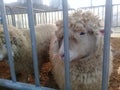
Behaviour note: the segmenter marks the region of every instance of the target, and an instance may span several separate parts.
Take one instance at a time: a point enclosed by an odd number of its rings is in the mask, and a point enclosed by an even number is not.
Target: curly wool
[[[103,50],[103,36],[100,34],[99,29],[101,25],[100,26],[100,21],[98,17],[93,14],[89,12],[85,12],[77,11],[68,17],[69,39],[72,39],[74,42],[74,38],[78,38],[78,36],[74,36],[77,34],[75,33],[84,32],[88,35],[95,37],[96,43],[97,46],[94,46],[94,51],[89,54],[85,57],[82,58],[78,57],[74,60],[70,62],[70,74],[71,86],[71,90],[101,90],[102,71]],[[59,54],[59,51],[61,40],[63,37],[63,21],[61,20],[56,23],[57,29],[56,33],[52,35],[50,46],[50,52],[49,50],[50,58],[51,63],[52,61],[53,68],[52,72],[57,83],[60,89],[61,90],[65,90],[65,75],[64,77],[65,71],[64,66],[64,62]],[[111,75],[112,69],[112,53],[110,49],[110,54],[109,71],[109,76]],[[77,41],[74,43],[77,44]],[[82,39],[82,36],[81,37]],[[71,45],[71,42],[70,43]]]
[[[11,42],[12,46],[12,50],[14,51],[14,59],[15,69],[16,73],[22,73],[20,72],[24,73],[23,80],[20,81],[26,82],[28,79],[28,74],[32,74],[33,73],[33,69],[32,52],[31,43],[30,34],[29,30],[25,29],[27,30],[20,30],[12,26],[8,26],[10,37]],[[45,24],[41,25],[37,25],[35,28],[36,39],[37,45],[37,53],[38,55],[39,69],[44,61],[45,62],[46,61],[44,60],[49,58],[48,53],[50,41],[51,34],[56,30],[56,26],[51,24]],[[2,26],[0,29],[0,44],[1,46],[5,44],[4,36]]]

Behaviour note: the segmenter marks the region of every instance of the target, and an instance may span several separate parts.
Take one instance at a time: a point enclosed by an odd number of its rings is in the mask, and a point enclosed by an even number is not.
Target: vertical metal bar
[[[34,21],[33,8],[33,4],[32,0],[27,0],[28,7],[27,5],[27,7],[28,11],[27,9],[28,13],[28,18],[30,30],[31,39],[32,49],[33,62],[34,66],[35,82],[36,86],[40,86],[39,76],[38,67],[38,61],[37,54],[36,43],[35,32],[34,25]]]
[[[23,16],[24,17],[22,12],[21,16],[21,20],[22,24],[21,23],[21,28],[24,28],[24,20]]]
[[[41,23],[40,22],[40,18],[39,11],[37,15],[38,19],[38,23],[37,24]]]
[[[42,22],[42,11],[40,14],[40,25]]]
[[[22,14],[23,20],[23,28],[25,28],[25,13]]]
[[[36,12],[34,12],[34,25],[38,24],[37,23],[36,16]]]
[[[3,24],[5,39],[7,47],[8,57],[10,68],[11,75],[13,83],[14,82],[16,82],[16,77],[15,73],[13,60],[12,53],[12,49],[10,41],[10,40],[9,36],[10,38],[7,26],[6,17],[6,13],[5,6],[3,0],[0,0],[1,3],[0,4],[1,10],[2,14],[1,12],[2,16]]]
[[[47,12],[45,12],[45,16],[46,22],[45,24],[47,24]]]
[[[102,21],[104,18],[104,5],[102,8]]]
[[[39,11],[37,16],[38,20],[38,23],[36,24],[40,24],[40,16]]]
[[[68,5],[67,0],[62,0],[63,10],[63,22],[64,26],[63,24],[64,28],[64,46],[65,58],[64,63],[65,61],[65,90],[71,90],[70,79],[70,70],[69,66],[70,68],[69,63],[70,58],[69,55],[69,37],[68,33],[69,35],[68,30]]]
[[[54,16],[55,14],[54,18],[54,22],[58,20],[56,20],[56,15],[57,11],[53,12],[55,13]]]
[[[24,20],[25,26],[24,24],[25,27],[23,28],[27,28],[27,20],[26,13],[24,13]]]
[[[16,26],[15,17],[15,16],[12,12],[12,25],[15,26]]]
[[[7,22],[5,23],[9,24],[10,21],[9,16],[10,15],[6,15],[6,18]]]
[[[43,24],[45,24],[45,12],[43,12]]]
[[[41,11],[39,14],[39,24],[41,24]]]
[[[92,12],[95,13],[94,11],[94,7],[92,7]]]
[[[113,6],[113,14],[114,16],[113,17],[115,18],[112,18],[112,23],[113,21],[112,26],[113,27],[115,27],[117,23],[117,17],[118,16],[114,15],[114,12],[116,12],[116,5],[113,4],[112,8]]]
[[[61,16],[60,14],[61,18],[62,19],[63,19],[63,15],[62,11],[60,11],[61,13],[60,12]]]
[[[110,46],[110,40],[111,26],[112,22],[111,24],[112,18],[112,0],[106,0],[105,15],[105,30],[104,43],[103,58],[103,68],[102,72],[103,70],[102,75],[102,90],[108,90],[108,79],[109,65],[109,58],[110,54],[109,56]]]
[[[58,18],[57,20],[60,20],[60,11],[58,11],[58,16],[57,14]]]
[[[20,28],[24,27],[23,26],[23,22],[22,24],[23,21],[22,20],[22,15],[21,12],[19,16],[20,24]]]
[[[50,16],[51,12],[48,12],[49,16],[48,14],[49,18],[49,23],[51,23],[51,18],[50,20],[51,16],[50,18],[51,14]]]
[[[16,27],[19,28],[20,28],[19,25],[19,16],[20,15],[16,14]]]
[[[52,23],[54,23],[53,20],[54,22],[53,17],[53,11],[52,14]]]
[[[99,18],[100,16],[99,12],[100,14],[99,9],[99,8],[98,6],[98,14]]]
[[[42,18],[41,16],[42,20],[42,25],[44,22],[44,10],[42,13]]]
[[[19,28],[21,28],[21,19],[20,14],[18,14],[18,18],[19,24]]]
[[[15,19],[15,15],[13,10],[10,6],[9,9],[10,7],[10,12],[12,19],[12,25],[15,26],[16,26]]]
[[[117,27],[119,22],[118,13],[119,13],[118,8],[118,4],[117,7],[117,25],[116,25]]]
[[[41,12],[39,12],[39,24],[41,24]]]
[[[118,22],[119,22],[120,22],[120,19],[119,19],[120,17],[120,13],[118,13],[118,20],[119,18]],[[120,11],[120,4],[118,4],[118,11]],[[120,23],[117,24],[119,25],[116,27],[120,27]]]
[[[38,12],[36,14],[36,26],[39,22],[39,19]]]

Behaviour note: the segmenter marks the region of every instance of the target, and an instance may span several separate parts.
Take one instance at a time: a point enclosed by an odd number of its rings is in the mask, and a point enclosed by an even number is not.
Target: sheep
[[[24,73],[23,80],[20,81],[24,82],[27,82],[28,80],[28,75],[33,73],[32,54],[31,46],[31,42],[29,30],[25,29],[27,30],[20,30],[14,27],[8,26],[8,30],[10,34],[10,38],[11,42],[13,55],[15,68],[16,73],[22,73],[20,72]],[[56,26],[51,24],[43,24],[35,26],[35,30],[37,46],[37,50],[39,66],[40,68],[43,62],[44,62],[45,58],[47,59],[48,57],[48,53],[50,41],[50,37],[52,33],[53,33],[56,28]],[[7,56],[6,43],[5,43],[3,31],[2,27],[0,27],[0,61],[3,61],[4,59],[8,59]]]
[[[51,34],[56,30],[56,26],[53,24],[42,24],[35,26],[35,31],[36,37],[37,47],[38,59],[40,59],[39,62],[42,63],[45,58],[45,60],[50,58],[47,57],[49,57],[49,53],[48,53],[50,41]],[[27,37],[28,40],[27,40],[31,45],[31,41],[29,35],[30,37],[30,32],[27,30],[21,30],[23,31],[23,35],[26,37]],[[31,46],[30,47],[31,49]]]
[[[69,46],[70,62],[70,76],[71,86],[71,90],[101,90],[102,73],[102,69],[103,51],[103,35],[101,32],[101,20],[96,16],[92,13],[88,11],[77,11],[71,15],[68,16],[68,20]],[[63,22],[62,20],[58,20],[60,21],[56,22],[57,30],[53,34],[51,38],[49,54],[50,55],[50,59],[53,68],[52,71],[54,78],[60,89],[61,90],[65,90],[65,75],[64,67],[65,69],[64,62],[64,47],[63,28]],[[109,77],[111,75],[112,69],[112,53],[110,49],[109,73]]]

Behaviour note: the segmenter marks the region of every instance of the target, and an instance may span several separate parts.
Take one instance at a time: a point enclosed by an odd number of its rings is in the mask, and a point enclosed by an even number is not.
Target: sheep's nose
[[[64,58],[65,54],[64,56],[64,52],[63,54],[60,54],[61,58]]]

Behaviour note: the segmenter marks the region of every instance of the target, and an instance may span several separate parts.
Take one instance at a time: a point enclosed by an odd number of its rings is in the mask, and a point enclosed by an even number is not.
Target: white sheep
[[[20,30],[14,27],[10,26],[8,28],[9,30],[11,43],[12,45],[12,51],[14,60],[15,68],[16,73],[22,73],[20,72],[24,73],[22,82],[26,82],[28,78],[28,74],[32,74],[33,72],[32,54],[31,43],[30,35],[29,30]],[[49,51],[50,37],[53,31],[54,32],[56,28],[56,26],[55,25],[49,24],[45,24],[41,25],[37,25],[35,28],[36,39],[37,45],[37,52],[38,54],[39,68],[45,60],[46,59],[49,57],[48,54]],[[0,27],[0,59],[1,61],[7,58],[8,60],[7,56],[7,52],[6,45],[5,41],[2,27]]]
[[[99,30],[101,25],[101,22],[97,16],[88,11],[83,12],[81,11],[77,11],[68,17],[68,22],[69,40],[69,45],[70,63],[70,74],[71,86],[71,90],[101,90],[102,71],[103,50],[103,36],[100,32]],[[52,36],[50,46],[50,52],[49,50],[50,58],[51,63],[52,61],[53,68],[52,72],[54,76],[55,80],[58,85],[60,89],[60,90],[64,90],[65,88],[65,83],[64,58],[64,50],[63,31],[63,21],[61,20],[56,23],[57,28],[58,28],[56,32]],[[109,77],[112,71],[112,54],[110,50],[110,56],[109,71]]]

